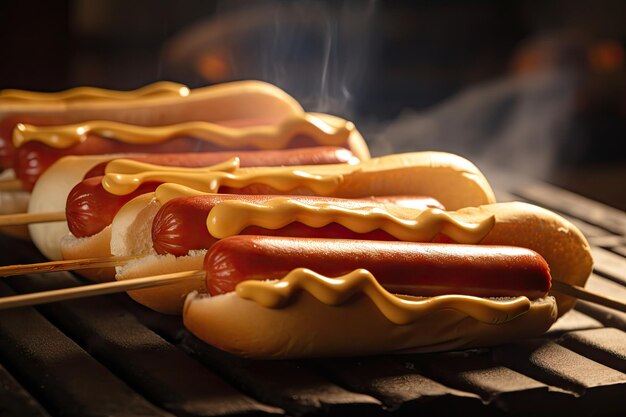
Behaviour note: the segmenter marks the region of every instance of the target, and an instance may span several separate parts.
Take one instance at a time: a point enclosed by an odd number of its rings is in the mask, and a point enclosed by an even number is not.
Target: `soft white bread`
[[[491,214],[495,215],[496,221],[493,228],[480,243],[487,245],[507,245],[525,247],[535,251],[542,255],[549,265],[552,278],[562,282],[583,287],[592,271],[593,261],[589,244],[580,230],[570,222],[562,217],[546,209],[522,202],[506,202],[474,207],[470,207],[459,210],[454,214],[456,218],[470,222],[483,218],[487,215]],[[559,317],[571,309],[576,302],[575,298],[556,293]]]
[[[494,203],[496,198],[487,180],[477,167],[466,159],[454,154],[439,152],[414,152],[404,154],[384,156],[379,158],[375,158],[362,164],[362,170],[352,176],[348,176],[333,195],[339,197],[354,198],[369,193],[373,195],[419,195],[430,196],[438,200],[449,210],[455,210],[465,207]],[[381,175],[380,171],[390,162],[395,166],[392,174]]]
[[[99,163],[111,159],[113,155],[99,156],[69,156],[62,158],[56,162],[39,178],[32,192],[28,207],[28,213],[64,212],[67,198],[72,188],[83,179],[86,172]],[[69,233],[67,222],[60,222],[33,224],[29,225],[30,234],[34,243],[45,256],[52,260],[61,260],[60,240]]]
[[[115,256],[144,256],[113,271],[107,271],[106,278],[121,280],[164,274],[182,271],[201,270],[205,251],[194,251],[187,256],[181,257],[176,257],[172,255],[156,255],[152,248],[151,229],[152,221],[161,205],[155,198],[153,192],[135,198],[122,207],[114,219],[111,228],[111,237],[110,242],[111,254]],[[133,291],[128,292],[130,297],[141,304],[154,310],[166,314],[181,314],[185,296],[192,291],[199,291],[206,292],[204,281],[188,281],[177,284]]]
[[[155,197],[154,193],[148,193],[139,196],[131,200],[120,209],[114,218],[111,227],[110,251],[113,256],[125,256],[146,255],[152,252],[152,243],[151,234],[152,222],[157,212],[161,205]]]
[[[154,193],[149,193],[135,198],[122,207],[114,219],[113,223],[93,236],[78,238],[68,232],[60,241],[60,249],[64,259],[77,259],[116,256],[138,256],[152,253],[151,226],[152,220],[161,204],[154,199]],[[111,281],[115,279],[115,268],[90,269],[78,271],[81,275],[96,281]]]
[[[166,274],[176,272],[201,270],[203,262],[205,251],[194,251],[188,256],[176,257],[172,255],[159,255],[153,254],[130,262],[122,267],[118,267],[116,279],[121,280]],[[161,313],[175,315],[181,314],[185,298],[191,291],[199,291],[206,294],[205,280],[199,281],[186,281],[180,283],[128,292],[129,296],[139,303]]]
[[[78,238],[69,233],[61,239],[61,252],[64,259],[75,259],[90,258],[107,257],[111,256],[110,246],[111,238],[111,232],[112,226],[109,225],[95,235],[88,237]]]
[[[241,291],[243,286],[252,282],[248,281],[238,285],[237,292],[211,297],[194,293],[189,295],[184,306],[184,324],[195,336],[219,348],[241,356],[267,359],[354,356],[388,353],[429,352],[493,345],[542,334],[556,321],[556,303],[551,296],[531,302],[525,298],[498,301],[459,296],[432,297],[428,299],[400,298],[387,293],[381,288],[368,292],[361,286],[339,302],[329,301],[325,292],[312,292],[310,282],[298,287],[289,299],[274,308],[264,306],[268,302],[261,297],[249,299],[249,291]],[[379,297],[384,291],[394,303],[408,304],[426,301],[427,305],[415,314],[406,314],[400,321],[384,313]],[[285,287],[282,283],[287,277],[277,286],[282,294]],[[496,306],[484,306],[487,302]]]
[[[111,232],[111,226],[109,225],[98,233],[90,237],[78,238],[69,233],[62,238],[60,244],[61,252],[63,259],[74,259],[97,258],[107,257],[111,256],[110,250]],[[115,270],[112,266],[111,268],[102,268],[86,269],[77,271],[79,274],[91,280],[99,282],[112,281],[115,275]]]

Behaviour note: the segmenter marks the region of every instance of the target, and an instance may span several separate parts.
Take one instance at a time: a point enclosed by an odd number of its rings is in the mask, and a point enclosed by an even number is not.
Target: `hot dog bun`
[[[268,124],[277,123],[292,115],[302,114],[303,110],[297,101],[282,90],[268,83],[257,81],[240,81],[210,86],[193,90],[185,90],[183,94],[147,96],[126,100],[106,99],[65,101],[61,100],[49,101],[38,101],[18,100],[0,110],[0,163],[5,169],[13,164],[14,149],[11,139],[11,131],[17,122],[39,125],[56,125],[81,122],[92,120],[105,120],[150,126],[164,125],[197,120],[213,122],[222,122],[246,119]]]
[[[592,271],[593,261],[589,244],[580,230],[566,219],[546,209],[526,203],[518,202],[508,202],[465,208],[457,211],[455,215],[459,220],[474,221],[490,214],[495,215],[496,223],[493,230],[479,243],[489,245],[510,245],[528,248],[538,252],[548,262],[553,279],[570,284],[584,287]],[[572,308],[576,301],[574,298],[560,294],[554,294],[557,300],[559,317]]]
[[[354,198],[369,195],[419,195],[432,196],[442,203],[448,210],[456,210],[463,207],[474,206],[496,202],[495,196],[486,178],[475,165],[468,160],[455,154],[440,152],[413,152],[384,156],[363,162],[361,171],[351,176],[347,176],[346,181],[342,182],[332,196],[347,198]],[[385,170],[392,171],[387,175],[380,175]]]
[[[89,155],[115,153],[140,153],[231,152],[251,150],[274,150],[328,146],[337,146],[348,150],[360,160],[370,159],[368,148],[352,122],[323,115],[314,115],[302,112],[285,118],[275,123],[262,120],[245,120],[229,121],[242,126],[225,126],[218,123],[190,122],[171,125],[147,127],[102,120],[58,126],[40,126],[21,124],[14,130],[13,141],[18,148],[14,166],[17,178],[21,180],[24,189],[30,190],[41,174],[57,159],[65,155]],[[333,123],[327,123],[324,119],[328,119]]]
[[[79,238],[74,237],[69,231],[61,239],[60,250],[63,259],[74,259],[97,258],[107,257],[111,256],[110,250],[111,232],[112,227],[109,225],[101,231],[94,235],[89,237]],[[95,269],[80,270],[79,274],[93,281],[100,282],[111,281],[115,275],[114,268],[99,268]]]
[[[493,345],[542,334],[555,322],[557,313],[555,300],[550,296],[530,302],[526,297],[498,301],[462,296],[442,296],[423,299],[394,296],[381,288],[366,271],[361,270],[334,280],[319,278],[310,272],[304,277],[306,282],[289,280],[289,275],[276,286],[272,283],[247,281],[239,284],[236,292],[210,297],[193,293],[186,299],[183,315],[185,326],[197,337],[221,349],[246,357],[273,359],[312,357],[355,356],[387,353],[430,352]],[[265,286],[265,291],[255,295],[250,283]],[[274,301],[270,295],[281,297],[279,306],[266,307]],[[420,301],[426,301],[427,305],[419,306]]]
[[[188,256],[176,257],[172,255],[160,255],[152,254],[131,262],[118,268],[114,279],[121,280],[185,271],[201,270],[202,268],[205,251],[193,251]],[[189,293],[196,291],[206,293],[205,280],[199,281],[189,281],[166,286],[131,291],[127,294],[137,302],[153,310],[164,314],[175,315],[181,314],[185,298]]]

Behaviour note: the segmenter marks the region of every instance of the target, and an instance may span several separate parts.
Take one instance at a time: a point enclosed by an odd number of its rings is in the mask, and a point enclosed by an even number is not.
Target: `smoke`
[[[172,73],[183,79],[190,79],[190,72],[203,78],[203,82],[220,82],[239,79],[257,79],[267,81],[280,87],[296,98],[307,111],[325,112],[347,117],[353,116],[354,111],[355,95],[364,90],[364,81],[370,65],[373,44],[372,35],[377,2],[373,0],[359,2],[319,2],[315,1],[289,2],[275,0],[250,3],[234,1],[219,3],[216,15],[186,29],[169,42],[163,55]]]
[[[519,77],[509,77],[471,87],[429,110],[420,112],[407,111],[385,128],[371,144],[372,154],[421,150],[438,150],[460,154],[479,164],[482,168],[512,171],[538,177],[549,177],[560,154],[567,147],[576,147],[569,140],[569,133],[573,112],[576,77],[565,71],[555,70],[531,74]]]

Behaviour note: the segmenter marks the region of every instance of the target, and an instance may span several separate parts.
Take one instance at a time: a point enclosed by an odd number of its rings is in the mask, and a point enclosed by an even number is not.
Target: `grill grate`
[[[485,415],[561,414],[568,412],[578,415],[626,415],[622,397],[626,390],[626,314],[581,301],[543,337],[495,348],[433,354],[323,360],[265,362],[237,358],[202,343],[183,329],[180,320],[151,312],[121,294],[0,312],[0,416],[200,416],[271,415],[413,415],[419,412],[428,415],[478,414]],[[515,196],[567,215],[585,232],[593,246],[597,266],[587,286],[593,290],[626,300],[626,214],[548,185],[536,183],[514,190]],[[81,281],[70,273],[16,277],[0,284],[0,295],[80,285]],[[37,251],[28,243],[0,237],[0,260],[4,264],[40,261]]]

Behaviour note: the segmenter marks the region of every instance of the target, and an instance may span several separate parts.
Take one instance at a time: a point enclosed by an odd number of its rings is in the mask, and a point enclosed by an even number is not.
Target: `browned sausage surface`
[[[330,277],[342,275],[358,268],[364,268],[370,271],[385,288],[392,292],[421,296],[431,296],[449,294],[460,294],[484,297],[526,296],[533,300],[546,295],[552,284],[547,263],[540,255],[531,250],[517,247],[371,241],[363,240],[315,239],[262,236],[233,236],[216,242],[207,254],[204,265],[207,272],[207,287],[210,294],[214,295],[233,291],[239,282],[252,279],[279,279],[295,268],[304,267]]]

